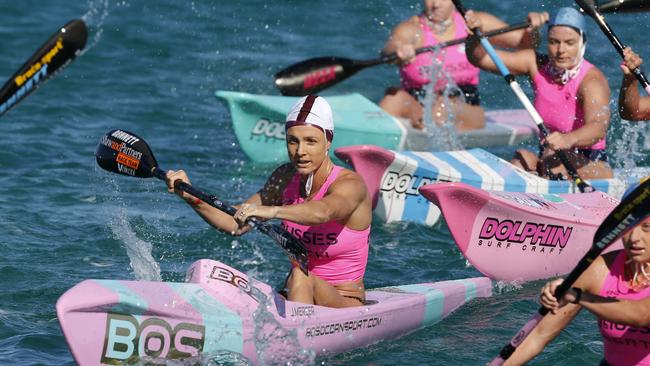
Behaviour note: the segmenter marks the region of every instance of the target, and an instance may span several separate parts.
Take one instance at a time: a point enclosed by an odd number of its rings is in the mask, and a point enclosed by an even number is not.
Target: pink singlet
[[[443,64],[443,69],[447,74],[451,75],[454,81],[458,85],[471,85],[476,86],[479,82],[479,69],[471,64],[468,60],[465,51],[465,43],[448,47],[437,53],[438,57],[444,57]],[[429,70],[432,64],[432,52],[426,52],[416,56],[414,60],[400,69],[402,88],[407,90],[412,89],[419,89],[430,82],[429,74]],[[427,24],[426,16],[422,15],[419,18],[420,24],[424,38],[422,47],[427,47],[432,46],[441,42],[435,38],[435,36]],[[464,21],[459,12],[453,12],[453,19],[455,26],[455,38],[459,38],[466,37],[468,34],[464,26]],[[448,80],[440,75],[435,86],[435,91],[440,92],[444,90]]]
[[[548,68],[549,63],[542,65],[533,79],[533,87],[535,94],[534,106],[551,132],[557,131],[563,133],[571,132],[585,125],[583,108],[578,104],[578,94],[579,86],[589,70],[591,70],[594,66],[584,59],[577,75],[571,79],[564,85],[559,84],[554,81]],[[603,138],[591,146],[577,146],[577,148],[589,148],[595,150],[602,150],[606,148],[605,139]]]
[[[600,319],[599,326],[604,342],[604,358],[611,366],[628,365],[650,365],[650,327],[636,328],[614,323]],[[606,297],[611,297],[619,299],[638,300],[646,298],[650,296],[650,287],[637,292],[629,288],[624,278],[624,265],[627,258],[625,252],[621,251],[616,257],[612,265],[610,272],[606,278],[600,291],[600,295]]]
[[[282,224],[291,234],[300,239],[309,251],[309,271],[332,285],[358,280],[364,277],[368,255],[370,226],[362,231],[350,229],[335,220],[323,224],[312,226],[303,225],[284,220]],[[289,205],[299,204],[306,201],[300,195],[300,175],[296,173],[283,192],[283,205]],[[322,199],[343,168],[334,166],[326,181],[317,193],[311,200],[316,201]]]

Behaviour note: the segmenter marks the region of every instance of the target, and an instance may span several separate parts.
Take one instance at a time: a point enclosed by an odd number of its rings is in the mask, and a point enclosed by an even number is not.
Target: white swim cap
[[[322,97],[314,95],[309,95],[300,99],[291,109],[286,118],[285,131],[294,126],[301,125],[310,125],[321,129],[325,134],[327,140],[332,142],[334,128],[332,111],[328,102]]]

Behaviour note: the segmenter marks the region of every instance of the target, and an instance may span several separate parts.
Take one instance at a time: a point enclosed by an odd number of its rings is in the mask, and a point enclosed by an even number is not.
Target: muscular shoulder
[[[584,273],[580,277],[576,284],[577,286],[587,290],[592,293],[598,294],[607,276],[610,272],[614,261],[616,257],[621,251],[614,251],[602,255],[596,258]]]
[[[393,30],[392,35],[403,39],[414,39],[419,34],[420,30],[420,22],[418,16],[413,16],[397,25]]]
[[[363,179],[360,175],[353,171],[347,169],[343,169],[338,175],[335,181],[330,187],[328,193],[335,192],[340,193],[338,192],[343,191],[342,193],[350,194],[361,197],[365,196],[367,192],[367,188]]]
[[[581,83],[580,88],[581,93],[591,93],[598,92],[610,94],[609,85],[605,76],[598,68],[594,66],[587,72],[584,78]]]

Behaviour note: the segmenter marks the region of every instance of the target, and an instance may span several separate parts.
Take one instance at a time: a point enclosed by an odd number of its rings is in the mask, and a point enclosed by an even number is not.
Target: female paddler
[[[541,303],[551,310],[540,322],[504,364],[509,365],[520,365],[536,356],[550,342],[573,320],[581,309],[585,308],[598,317],[598,325],[604,342],[604,359],[600,365],[650,365],[650,217],[640,223],[623,237],[624,249],[607,253],[598,257],[578,279],[562,300],[558,301],[553,295],[557,287],[562,283],[562,278],[547,283],[541,290]],[[628,188],[628,193],[639,185]]]
[[[285,286],[288,300],[337,308],[362,305],[365,300],[364,277],[368,256],[372,203],[364,182],[360,176],[333,163],[328,153],[334,135],[332,111],[326,100],[322,97],[310,95],[299,100],[287,115],[285,128],[287,149],[290,162],[279,167],[272,173],[263,187],[243,203],[233,217],[203,203],[197,198],[181,191],[176,191],[205,221],[216,228],[233,235],[245,234],[251,227],[246,224],[247,218],[256,217],[262,219],[281,219],[285,228],[304,243],[309,252],[309,275],[305,275],[298,267],[292,268],[287,278]],[[174,191],[173,184],[176,180],[190,183],[185,171],[170,171],[166,174],[169,191]]]
[[[531,80],[535,96],[534,105],[551,133],[542,143],[539,155],[524,149],[518,150],[514,158],[513,163],[527,170],[552,179],[558,179],[569,174],[556,156],[555,151],[564,150],[577,168],[582,179],[601,178],[612,178],[612,171],[607,163],[606,144],[605,140],[610,118],[609,100],[610,92],[607,80],[600,70],[583,58],[586,47],[585,22],[583,16],[573,8],[565,7],[558,10],[548,24],[547,43],[547,54],[539,54],[533,49],[514,51],[496,51],[506,66],[513,75],[527,75]],[[468,43],[468,56],[471,62],[482,69],[498,73],[497,67],[477,40]],[[466,17],[468,26],[473,29],[482,27],[482,19],[469,11]]]
[[[634,75],[631,70],[640,67],[643,62],[640,56],[633,51],[629,46],[624,49],[624,62],[620,65],[624,75],[619,96],[619,110],[621,118],[631,121],[645,121],[650,120],[650,96],[640,96],[638,88],[638,83]]]
[[[485,123],[484,111],[480,104],[478,87],[479,79],[479,69],[468,62],[464,44],[448,47],[434,53],[429,52],[416,55],[414,50],[421,48],[468,36],[463,18],[455,9],[451,0],[424,0],[422,14],[413,16],[396,26],[384,47],[382,54],[397,53],[400,72],[401,86],[388,88],[379,105],[392,115],[410,120],[413,127],[423,128],[423,114],[424,108],[420,103],[424,97],[425,86],[431,82],[430,72],[434,54],[442,68],[432,76],[437,81],[433,88],[436,94],[433,99],[432,120],[437,123],[443,123],[449,119],[449,111],[453,112],[456,128],[460,131],[481,128]],[[529,13],[528,18],[531,25],[528,29],[509,32],[492,38],[495,44],[503,47],[520,49],[533,47],[538,38],[536,29],[548,20],[548,13]],[[475,12],[487,30],[491,30],[508,26],[502,21],[489,13]],[[458,86],[447,91],[448,99],[443,96],[445,89],[454,84]]]

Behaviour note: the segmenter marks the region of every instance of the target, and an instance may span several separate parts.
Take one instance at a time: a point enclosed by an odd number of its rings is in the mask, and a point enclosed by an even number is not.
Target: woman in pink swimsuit
[[[513,163],[527,170],[548,178],[557,179],[568,175],[565,168],[555,154],[555,150],[565,150],[583,179],[609,178],[613,176],[607,161],[605,137],[609,126],[610,114],[609,104],[610,92],[607,80],[600,70],[583,58],[586,47],[585,23],[584,17],[575,9],[566,7],[558,10],[549,23],[547,38],[548,44],[548,54],[539,54],[534,50],[496,51],[512,75],[528,75],[531,81],[535,95],[534,106],[551,132],[540,147],[539,155],[523,149],[517,151]],[[468,55],[471,63],[489,72],[499,73],[496,66],[479,42],[473,41],[468,44]],[[481,28],[481,19],[469,11],[466,18],[468,26]]]
[[[425,53],[415,56],[415,49],[430,46],[453,39],[462,38],[468,35],[463,18],[455,9],[451,0],[425,0],[423,4],[424,10],[422,14],[412,17],[401,23],[394,29],[381,54],[397,53],[402,87],[389,87],[379,106],[394,116],[409,119],[414,127],[423,128],[423,107],[418,101],[424,97],[425,86],[431,82],[430,71],[432,64],[432,53]],[[445,48],[436,54],[438,64],[442,64],[442,70],[432,76],[437,80],[433,90],[437,93],[432,108],[432,120],[438,123],[447,122],[449,111],[454,113],[456,128],[460,131],[484,127],[485,120],[484,111],[481,107],[477,86],[479,82],[479,69],[470,64],[465,53],[465,44]],[[528,17],[532,28],[507,33],[491,39],[499,46],[520,49],[533,47],[538,38],[535,29],[543,24],[548,18],[548,13],[530,13]],[[506,23],[488,13],[476,12],[476,16],[480,17],[488,30],[504,27]],[[444,93],[450,78],[457,87],[447,91],[449,105],[445,105]],[[459,96],[463,93],[464,103]]]
[[[562,278],[547,283],[542,289],[541,298],[542,304],[552,310],[542,320],[510,357],[505,365],[516,365],[524,363],[534,357],[566,327],[576,316],[582,307],[597,315],[604,346],[604,359],[600,365],[650,365],[650,218],[643,221],[623,237],[624,250],[613,251],[598,257],[579,278],[560,303],[553,295],[557,287],[562,283]]]
[[[239,206],[236,214],[231,216],[219,211],[184,192],[175,192],[188,202],[203,219],[214,227],[233,235],[242,235],[251,228],[246,223],[248,218],[255,217],[262,219],[280,219],[289,232],[303,242],[309,252],[309,275],[305,275],[298,267],[292,268],[287,278],[285,286],[287,298],[292,301],[338,308],[362,305],[365,300],[364,277],[368,256],[372,203],[364,182],[358,174],[333,164],[329,152],[334,133],[331,108],[324,98],[312,95],[301,98],[294,106],[287,116],[285,128],[287,148],[290,162],[279,167],[271,174],[263,188]],[[190,183],[187,175],[180,170],[167,172],[168,189],[173,192],[173,182],[179,180]]]

